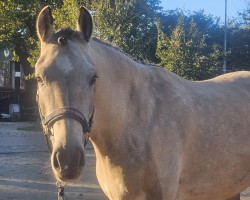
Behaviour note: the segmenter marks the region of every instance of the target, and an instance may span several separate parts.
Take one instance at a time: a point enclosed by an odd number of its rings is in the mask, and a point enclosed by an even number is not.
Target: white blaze
[[[61,68],[61,71],[68,73],[72,71],[73,69],[72,62],[71,64],[70,60],[67,55],[65,56],[59,56],[56,60],[56,64],[59,68],[60,70]]]

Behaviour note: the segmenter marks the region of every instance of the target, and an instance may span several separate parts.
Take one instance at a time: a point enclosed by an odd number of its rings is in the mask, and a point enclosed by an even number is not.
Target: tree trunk
[[[28,60],[29,55],[27,51],[26,52],[26,48],[22,45],[16,45],[15,50],[18,56],[19,56],[19,60],[22,66],[25,76],[29,76],[27,75],[32,74],[34,73],[34,69],[31,65]]]

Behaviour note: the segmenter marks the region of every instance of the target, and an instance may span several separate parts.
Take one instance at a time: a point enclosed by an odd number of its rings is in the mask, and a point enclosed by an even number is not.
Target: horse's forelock
[[[59,29],[55,32],[51,38],[51,42],[54,43],[58,43],[58,38],[62,37],[66,39],[67,40],[71,39],[70,40],[76,39],[81,40],[81,38],[78,32],[73,30],[69,28],[61,28]]]

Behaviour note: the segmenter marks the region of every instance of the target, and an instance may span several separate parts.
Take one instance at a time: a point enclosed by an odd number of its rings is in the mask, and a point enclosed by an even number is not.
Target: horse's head
[[[37,20],[37,30],[41,45],[41,53],[35,67],[35,74],[38,84],[37,95],[37,99],[44,129],[47,141],[51,151],[51,162],[54,174],[57,179],[66,182],[72,181],[79,178],[85,164],[84,142],[87,138],[93,116],[94,104],[93,106],[94,87],[97,76],[93,63],[91,61],[89,53],[89,42],[92,32],[93,23],[90,13],[83,7],[81,9],[76,32],[70,29],[61,29],[56,32],[53,27],[53,20],[50,7],[45,7],[40,13]]]

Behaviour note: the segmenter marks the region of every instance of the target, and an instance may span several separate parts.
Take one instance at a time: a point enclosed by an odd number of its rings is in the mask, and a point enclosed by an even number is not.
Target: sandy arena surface
[[[17,128],[21,128],[34,126],[34,124],[27,122],[0,122],[0,200],[57,200],[57,190],[55,186],[55,183],[52,177],[49,159],[50,156],[42,133],[35,131],[29,131],[17,130]],[[92,146],[88,144],[86,152],[86,165],[84,173],[80,181],[75,184],[65,188],[66,200],[108,200],[100,188],[95,175],[95,157]],[[241,200],[250,200],[250,188],[241,193]]]

